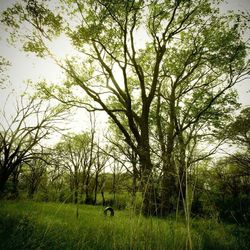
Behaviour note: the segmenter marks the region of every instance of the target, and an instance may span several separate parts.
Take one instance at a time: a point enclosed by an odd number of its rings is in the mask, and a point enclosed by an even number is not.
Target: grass
[[[99,206],[95,206],[79,205],[79,218],[76,218],[76,208],[73,204],[43,203],[27,201],[0,201],[0,249],[104,249],[185,249],[187,236],[185,225],[183,222],[177,222],[173,219],[144,218],[143,216],[136,215],[129,211],[115,211],[115,217],[105,217],[103,213],[103,208]],[[194,219],[192,222],[192,240],[194,249],[249,249],[248,238],[250,230],[232,225],[219,224],[213,220]]]

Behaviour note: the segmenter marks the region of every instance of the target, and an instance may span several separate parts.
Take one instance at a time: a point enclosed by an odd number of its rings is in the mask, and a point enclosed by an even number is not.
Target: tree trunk
[[[163,139],[163,135],[161,135],[162,138],[160,142],[161,144],[163,168],[162,188],[161,195],[161,215],[164,216],[170,213],[174,210],[174,202],[176,194],[176,173],[175,164],[173,160],[174,143],[175,135],[174,137],[176,116],[175,109],[175,90],[173,87],[170,98],[169,113],[169,126],[167,132],[167,144],[165,148],[165,143]],[[158,128],[159,126],[161,124],[158,124]],[[162,134],[162,130],[161,131]]]
[[[74,203],[77,204],[78,202],[78,193],[79,187],[78,182],[78,178],[77,174],[75,174],[74,179]]]
[[[153,166],[151,162],[150,156],[150,152],[146,150],[141,149],[139,155],[138,153],[142,170],[142,178],[141,176],[143,203],[143,214],[147,216],[155,215],[157,209],[155,206],[155,199],[153,186],[154,186],[152,175],[152,170]]]
[[[186,159],[186,149],[182,134],[179,134],[178,138],[179,146],[179,157],[178,178],[178,188],[180,195],[181,198],[180,203],[181,204],[180,208],[183,209],[185,205],[186,193],[186,179],[187,175],[186,170],[187,172]]]
[[[133,170],[132,185],[132,207],[134,206],[136,198],[137,188],[137,174],[136,163],[134,164],[133,162]]]
[[[116,167],[114,162],[113,176],[112,185],[113,199],[115,204],[116,201]]]
[[[106,204],[104,193],[104,192],[103,188],[101,191],[102,199],[102,205],[105,206]]]
[[[174,210],[174,197],[176,196],[176,192],[175,173],[175,169],[174,164],[171,158],[172,158],[171,155],[167,155],[167,158],[165,163],[163,166],[162,188],[161,193],[161,215],[164,216],[168,215],[170,213]]]
[[[15,170],[12,174],[12,184],[11,195],[11,199],[17,199],[19,195],[18,185],[19,181],[19,173],[21,173],[17,170]]]
[[[35,181],[31,176],[31,180],[28,182],[30,182],[28,188],[28,198],[33,199],[34,194],[36,190],[36,184],[34,183]]]
[[[2,196],[5,188],[5,185],[12,173],[14,173],[14,172],[19,165],[20,165],[20,161],[16,161],[15,163],[11,164],[11,166],[8,165],[8,166],[3,165],[1,170],[0,168],[0,196]]]
[[[149,141],[149,123],[148,121],[149,107],[148,105],[144,105],[142,113],[142,117],[140,125],[141,131],[141,137],[139,142],[138,143],[138,150],[137,148],[140,163],[142,176],[141,177],[143,201],[143,214],[147,216],[155,215],[157,211],[156,202],[155,203],[156,198],[154,194],[154,182],[152,174],[153,166],[152,162],[151,161],[151,155]]]
[[[90,186],[90,175],[88,171],[85,184],[85,204],[89,204],[93,202],[92,201],[90,194],[90,192],[89,188],[90,190],[89,184]]]
[[[5,188],[5,185],[9,177],[8,173],[6,171],[2,171],[0,175],[0,195],[4,195],[3,194]]]
[[[99,173],[97,172],[95,176],[95,180],[94,191],[94,197],[93,204],[96,205],[97,201],[97,197],[98,185],[98,181]]]

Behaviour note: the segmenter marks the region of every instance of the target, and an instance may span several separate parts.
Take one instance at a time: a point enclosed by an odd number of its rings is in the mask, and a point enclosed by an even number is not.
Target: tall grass
[[[76,208],[73,204],[42,203],[26,201],[12,202],[2,201],[0,204],[0,249],[108,249],[186,249],[187,230],[184,222],[176,222],[174,218],[164,219],[152,218],[146,218],[136,215],[130,210],[124,211],[115,211],[115,217],[105,217],[103,213],[103,208],[99,206],[95,206],[79,205],[79,217],[76,219]],[[248,238],[250,230],[230,225],[223,225],[211,220],[193,220],[191,224],[191,233],[193,249],[249,249]]]

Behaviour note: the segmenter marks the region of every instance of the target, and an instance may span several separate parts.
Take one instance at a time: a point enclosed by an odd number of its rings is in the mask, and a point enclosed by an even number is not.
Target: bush
[[[11,215],[4,216],[2,213],[0,216],[0,223],[2,230],[0,230],[0,249],[35,249],[40,247],[41,237],[37,237],[33,219],[29,215],[25,214],[26,215],[10,216]],[[8,238],[8,241],[4,240],[4,239]]]

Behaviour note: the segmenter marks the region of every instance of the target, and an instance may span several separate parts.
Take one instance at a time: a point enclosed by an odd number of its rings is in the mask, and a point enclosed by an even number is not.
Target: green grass
[[[76,208],[73,204],[42,203],[27,201],[0,201],[0,249],[104,249],[185,249],[187,236],[185,225],[183,222],[176,222],[173,218],[167,219],[145,218],[128,211],[115,211],[115,217],[105,217],[103,213],[103,208],[99,206],[95,206],[79,205],[79,219],[76,218]],[[248,241],[249,229],[238,227],[234,225],[223,225],[212,220],[192,219],[192,240],[194,249],[249,249]]]

